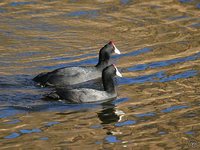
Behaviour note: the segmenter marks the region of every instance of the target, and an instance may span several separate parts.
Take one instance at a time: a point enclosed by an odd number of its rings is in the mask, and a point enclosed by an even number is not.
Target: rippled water
[[[200,100],[200,77],[199,73],[200,67],[200,2],[196,0],[121,0],[70,0],[46,0],[38,1],[0,0],[0,7],[0,121],[0,135],[1,149],[80,149],[120,149],[124,148],[133,149],[200,149],[200,144]],[[40,72],[49,71],[63,66],[92,65],[97,63],[98,50],[110,40],[113,40],[123,54],[112,56],[112,60],[120,69],[124,78],[118,78],[118,91],[119,97],[113,102],[102,104],[66,104],[62,102],[51,102],[43,100],[43,96],[52,89],[36,87],[31,79]]]

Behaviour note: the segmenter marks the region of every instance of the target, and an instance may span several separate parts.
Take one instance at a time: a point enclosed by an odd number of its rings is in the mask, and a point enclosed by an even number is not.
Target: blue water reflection
[[[78,11],[71,12],[68,14],[66,15],[69,17],[81,17],[86,16],[92,18],[94,18],[98,16],[99,14],[98,10],[83,10],[81,11],[82,10]]]
[[[131,0],[120,0],[121,3],[125,5],[131,2]]]
[[[102,143],[103,142],[97,141],[96,140],[95,144],[99,144],[98,145]]]
[[[200,28],[200,23],[195,23],[191,25],[191,27],[196,28]]]
[[[200,8],[200,4],[199,2],[196,6],[199,10]]]
[[[48,140],[50,138],[46,137],[43,137],[39,138],[39,140]]]
[[[161,71],[159,72],[148,75],[145,75],[132,78],[128,78],[124,77],[122,78],[118,78],[118,83],[120,84],[124,84],[122,85],[127,84],[140,83],[158,81],[154,79],[159,79],[164,77],[165,76],[164,71]]]
[[[146,112],[148,113],[141,114],[137,114],[134,116],[139,117],[151,117],[157,115],[153,112]]]
[[[35,133],[43,132],[39,129],[37,128],[36,128],[34,129],[22,129],[21,128],[20,133],[24,134]]]
[[[185,57],[172,59],[170,60],[160,61],[147,64],[141,64],[131,67],[128,68],[128,71],[140,71],[145,70],[149,68],[155,68],[164,67],[177,64],[178,63],[183,63],[188,61],[192,61],[196,60],[200,58],[200,52],[198,53],[197,53],[193,55]]]
[[[121,84],[131,84],[136,83],[153,82],[166,82],[175,80],[180,79],[192,77],[198,74],[198,71],[194,70],[186,70],[188,71],[184,71],[184,72],[169,76],[166,75],[164,71],[162,71],[148,75],[141,76],[132,78],[118,78],[118,83]]]
[[[123,103],[129,100],[127,99],[129,98],[121,98],[117,99],[111,102],[113,103],[111,104],[118,105],[121,103]]]
[[[112,143],[120,142],[120,140],[118,140],[116,136],[110,135],[105,138],[107,142]]]
[[[195,70],[189,70],[178,74],[167,77],[164,78],[158,81],[159,82],[166,82],[175,80],[180,79],[192,77],[196,75],[197,75],[198,72]]]
[[[11,139],[19,137],[20,135],[21,134],[15,132],[13,133],[12,133],[9,135],[3,138],[7,139]]]
[[[57,121],[51,121],[53,122],[48,122],[46,126],[49,127],[53,126],[54,125],[61,123]]]
[[[116,123],[115,126],[119,127],[131,125],[138,123],[134,120],[126,120],[128,121],[120,122]]]
[[[173,112],[171,111],[179,110],[187,108],[189,108],[189,106],[183,105],[174,105],[176,106],[172,106],[168,108],[161,110],[161,112],[166,113]]]
[[[11,139],[16,138],[22,135],[23,134],[37,133],[43,132],[39,129],[37,128],[33,129],[23,129],[19,130],[20,133],[15,132],[10,134],[10,135],[3,137],[6,139]]]
[[[3,13],[7,11],[3,8],[1,7],[0,7],[0,13]]]
[[[91,126],[90,127],[90,128],[95,129],[103,128],[102,127],[102,125],[93,125]]]
[[[164,131],[163,131],[159,131],[158,134],[160,135],[164,135],[168,133]]]
[[[26,111],[21,110],[13,109],[15,108],[11,108],[7,107],[9,108],[0,108],[0,118],[6,118],[20,113],[24,113]]]
[[[16,124],[20,122],[22,122],[18,119],[14,119],[5,123],[8,124]]]
[[[193,1],[194,0],[179,0],[179,2],[184,3],[189,3]]]
[[[12,2],[8,5],[15,7],[25,5],[35,4],[37,2],[29,1],[30,2],[26,1],[22,2],[24,1],[20,2]]]
[[[188,18],[190,16],[182,15],[180,16],[174,16],[167,18],[170,20],[176,20]]]
[[[190,135],[194,135],[196,133],[193,131],[188,131],[186,132],[185,133],[185,134]]]

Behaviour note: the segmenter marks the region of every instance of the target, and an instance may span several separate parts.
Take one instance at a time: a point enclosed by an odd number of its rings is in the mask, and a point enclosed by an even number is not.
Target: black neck
[[[109,93],[115,93],[115,88],[114,81],[112,76],[108,74],[104,74],[103,73],[102,78],[104,89],[105,91]]]
[[[109,61],[110,57],[108,53],[109,52],[107,52],[103,50],[101,50],[99,54],[99,60],[96,66],[98,69],[102,70],[109,65]]]
[[[108,60],[104,60],[104,61],[99,60],[99,61],[96,66],[98,69],[102,70],[109,65],[109,61]]]

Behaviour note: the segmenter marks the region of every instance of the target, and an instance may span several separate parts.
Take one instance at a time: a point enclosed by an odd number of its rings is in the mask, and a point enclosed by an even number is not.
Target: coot
[[[109,61],[111,53],[121,54],[120,53],[120,52],[116,47],[112,41],[111,41],[99,50],[99,60],[96,66],[88,66],[70,67],[66,67],[57,69],[51,72],[43,73],[40,74],[36,76],[33,80],[43,86],[60,86],[58,87],[74,85],[80,83],[95,79],[101,78],[102,70],[109,65]]]
[[[55,92],[50,93],[47,97],[48,98],[56,100],[65,100],[66,102],[73,103],[83,103],[96,102],[100,102],[108,100],[112,100],[116,98],[117,96],[117,94],[114,83],[113,78],[116,75],[120,77],[122,77],[121,73],[118,70],[115,65],[112,64],[104,69],[103,68],[102,75],[102,79],[104,90],[101,91],[99,90],[88,88],[82,88],[67,90],[63,88],[57,88]]]

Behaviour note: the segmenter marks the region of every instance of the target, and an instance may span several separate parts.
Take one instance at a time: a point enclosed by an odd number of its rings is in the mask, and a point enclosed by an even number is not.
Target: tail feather
[[[33,82],[34,81],[42,85],[46,85],[48,81],[50,76],[49,72],[43,72],[45,73],[40,73],[40,74],[33,78]]]

